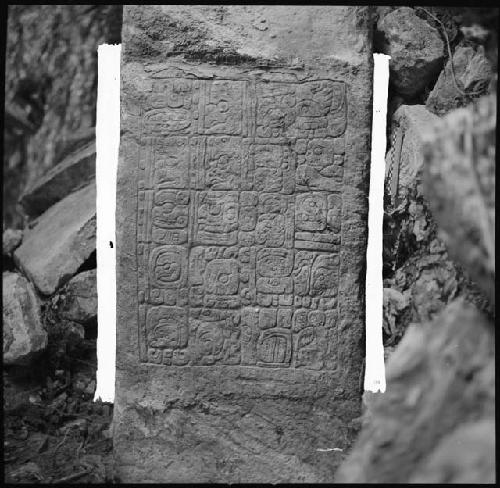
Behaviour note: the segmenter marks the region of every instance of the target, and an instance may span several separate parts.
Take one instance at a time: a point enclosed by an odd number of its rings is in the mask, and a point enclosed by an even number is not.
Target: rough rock
[[[490,461],[492,453],[481,464],[472,451],[480,447],[484,453],[484,444],[492,444],[490,435],[478,446],[478,432],[484,431],[484,427],[464,431],[464,424],[493,418],[495,410],[495,356],[494,327],[477,309],[458,300],[449,305],[433,322],[410,327],[388,362],[386,370],[387,391],[374,398],[370,405],[370,418],[363,428],[352,451],[337,473],[335,483],[406,483],[416,479],[434,483],[441,482],[449,476],[456,482],[478,483],[494,477],[494,465]],[[454,445],[454,469],[451,474],[448,467],[449,454],[444,454],[444,447]],[[459,464],[476,468],[468,472],[455,468]],[[464,442],[457,449],[457,439]],[[431,457],[435,448],[438,457]]]
[[[496,132],[496,94],[481,98],[468,107],[455,110],[434,125],[425,142],[425,183],[424,188],[433,213],[440,226],[440,236],[445,243],[451,256],[463,265],[472,279],[476,281],[494,304],[495,300],[495,160]]]
[[[4,272],[2,276],[3,286],[2,294],[3,300],[3,360],[6,365],[27,365],[39,353],[44,350],[47,344],[47,334],[43,327],[41,320],[40,303],[33,286],[22,276],[16,273]]]
[[[438,31],[427,22],[418,16],[412,7],[402,7],[388,13],[380,18],[377,24],[377,29],[383,37],[382,44],[383,52],[391,56],[389,63],[390,71],[390,83],[395,88],[396,92],[406,97],[411,98],[423,91],[426,87],[436,79],[442,67],[444,55],[444,45]]]
[[[372,85],[372,11],[371,7],[234,5],[230,6],[125,6],[122,55],[122,133],[117,188],[117,374],[113,437],[117,478],[122,482],[329,482],[354,436],[354,421],[361,409],[364,320],[363,290],[366,243]]]
[[[84,324],[96,319],[97,315],[97,300],[96,277],[96,269],[80,273],[72,278],[63,288],[59,293],[59,298],[60,302],[59,309],[59,314],[62,318]]]
[[[23,230],[6,229],[3,233],[3,255],[10,256],[17,247],[21,244],[23,237]]]
[[[73,348],[77,347],[85,338],[85,329],[83,325],[79,323],[68,320],[63,320],[61,323],[61,329],[64,331],[61,335],[62,341],[60,342],[64,342],[66,346],[69,351]]]
[[[432,112],[438,115],[443,115],[454,109],[467,105],[471,100],[487,93],[490,82],[493,76],[493,70],[490,62],[485,55],[484,46],[466,46],[458,46],[453,54],[452,61],[448,60],[426,102],[426,107]]]
[[[92,141],[69,155],[24,191],[20,198],[19,202],[23,207],[25,213],[31,218],[37,217],[43,213],[54,204],[73,192],[89,184],[95,177],[95,142]]]
[[[97,89],[97,48],[102,43],[120,43],[122,5],[9,5],[6,37],[5,98],[6,110],[15,115],[15,123],[5,124],[7,136],[4,151],[4,221],[8,227],[23,227],[22,213],[18,211],[17,200],[25,188],[35,182],[52,167],[61,161],[61,156],[77,135],[95,126]]]
[[[95,249],[96,217],[96,193],[95,182],[68,196],[53,206],[38,218],[36,226],[26,234],[23,243],[14,253],[14,259],[19,267],[31,280],[42,294],[50,295],[60,286],[67,282]]]
[[[495,417],[484,419],[461,426],[443,439],[440,443],[428,456],[427,460],[423,462],[421,471],[412,476],[408,483],[438,483],[495,484],[496,459],[495,424]],[[468,455],[463,455],[466,449]]]

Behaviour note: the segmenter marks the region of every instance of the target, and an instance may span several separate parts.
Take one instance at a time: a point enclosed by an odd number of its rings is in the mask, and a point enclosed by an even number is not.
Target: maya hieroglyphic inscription
[[[138,276],[141,361],[167,365],[238,365],[329,370],[337,322],[345,132],[347,120],[346,89],[344,82],[325,79],[298,83],[168,78],[154,81],[150,103],[143,108],[143,133],[139,162],[138,201]]]

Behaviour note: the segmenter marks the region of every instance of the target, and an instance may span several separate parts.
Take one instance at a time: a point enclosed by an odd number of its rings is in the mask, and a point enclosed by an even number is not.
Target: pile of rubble
[[[386,159],[386,200],[384,226],[384,329],[386,346],[393,346],[399,341],[410,322],[420,323],[430,320],[455,298],[463,296],[491,316],[493,310],[484,295],[456,262],[448,257],[448,250],[440,236],[423,190],[424,140],[426,133],[450,111],[468,105],[471,101],[496,89],[494,59],[485,54],[486,38],[471,38],[468,28],[461,26],[464,21],[464,9],[385,7],[379,9],[377,36],[379,48],[391,56],[388,120],[388,151]]]
[[[111,439],[107,432],[111,419],[112,405],[94,402],[96,360],[97,308],[95,243],[96,232],[95,144],[93,129],[86,132],[68,155],[21,195],[19,200],[28,223],[23,231],[8,229],[3,232],[3,307],[4,339],[3,343],[6,423],[7,477],[13,481],[56,481],[71,476],[83,480],[104,481],[106,472],[95,467],[96,463],[103,467],[111,448]],[[80,450],[77,457],[73,448]]]
[[[466,25],[467,9],[461,9],[461,17],[448,8],[385,7],[378,10],[377,38],[382,51],[392,56],[390,63],[389,120],[384,231],[384,341],[388,358],[386,368],[387,389],[384,394],[365,393],[361,433],[350,455],[337,473],[336,482],[413,483],[495,483],[495,375],[494,318],[495,313],[494,234],[495,223],[496,37],[492,48],[491,37],[497,35],[474,24]]]

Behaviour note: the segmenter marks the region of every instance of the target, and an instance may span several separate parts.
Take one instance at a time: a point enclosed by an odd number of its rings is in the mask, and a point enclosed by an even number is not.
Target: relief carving
[[[336,325],[345,147],[344,134],[347,121],[346,85],[341,81],[320,80],[297,83],[184,79],[156,79],[144,114],[144,127],[153,137],[146,140],[146,154],[139,157],[137,250],[139,301],[144,310],[141,316],[144,361],[160,365],[187,366],[243,365],[270,368],[300,368],[320,370],[331,366],[327,356]]]

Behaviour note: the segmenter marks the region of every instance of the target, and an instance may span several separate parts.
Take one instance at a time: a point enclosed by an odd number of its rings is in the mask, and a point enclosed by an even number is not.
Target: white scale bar
[[[106,402],[113,402],[115,391],[116,327],[116,250],[115,227],[116,187],[119,141],[120,135],[120,61],[121,45],[99,45],[98,50],[98,81],[96,135],[96,185],[97,233],[96,238],[97,260],[98,327],[97,352],[97,384],[94,400],[100,399]]]
[[[385,167],[387,103],[389,72],[389,56],[382,54],[374,54],[372,140],[370,178],[368,228],[366,283],[366,350],[364,387],[365,391],[378,392],[385,392],[386,386],[383,342],[382,338],[383,312],[383,281],[382,277],[383,257],[382,253],[383,239],[383,206]]]

